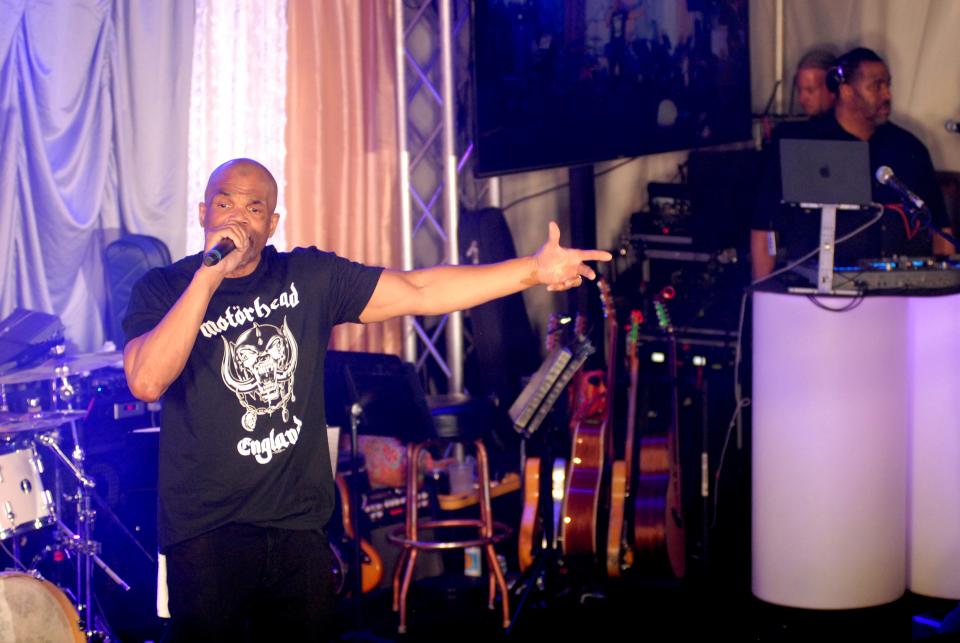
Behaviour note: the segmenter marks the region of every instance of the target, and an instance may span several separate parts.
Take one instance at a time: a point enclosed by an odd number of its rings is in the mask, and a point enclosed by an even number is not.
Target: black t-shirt
[[[779,157],[779,140],[787,139],[859,140],[843,129],[832,113],[802,122],[781,124],[774,132],[773,139],[763,153],[767,156],[752,220],[752,228],[756,230],[776,230],[785,261],[794,261],[819,246],[820,212],[780,204],[782,196]],[[878,127],[868,142],[872,177],[880,166],[890,166],[903,183],[925,200],[931,211],[934,225],[941,227],[949,226],[948,216],[929,153],[921,141],[898,125],[888,122]],[[897,208],[902,209],[901,200],[897,192],[872,180],[874,201],[888,206],[879,222],[836,247],[835,265],[855,266],[860,259],[900,256],[926,256],[932,253],[931,235],[927,230],[909,230]],[[838,211],[836,234],[838,238],[862,225],[875,216],[875,211]]]
[[[211,300],[185,368],[164,394],[159,453],[159,542],[161,549],[227,524],[241,523],[296,529],[323,528],[333,511],[333,489],[324,413],[323,363],[332,327],[341,322],[356,322],[371,296],[383,269],[368,267],[312,248],[280,253],[270,245],[264,249],[257,269],[246,277],[224,280]],[[151,330],[178,300],[200,265],[201,255],[192,255],[168,267],[151,270],[134,287],[123,326],[128,339]]]

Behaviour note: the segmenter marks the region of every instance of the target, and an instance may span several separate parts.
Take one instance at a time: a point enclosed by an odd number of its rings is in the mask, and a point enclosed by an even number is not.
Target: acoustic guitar
[[[637,552],[637,558],[647,563],[651,569],[667,565],[675,577],[682,578],[685,573],[685,538],[681,486],[682,474],[679,456],[679,392],[678,388],[676,338],[663,295],[653,301],[659,327],[665,333],[668,347],[667,357],[670,395],[670,421],[666,433],[650,433],[641,439],[636,490],[634,501],[634,542]]]
[[[635,427],[636,423],[636,401],[638,390],[639,361],[637,353],[637,344],[640,326],[643,320],[642,313],[638,310],[632,310],[629,330],[626,336],[625,352],[628,361],[630,377],[624,455],[623,459],[615,461],[611,468],[611,479],[610,510],[607,534],[606,567],[608,576],[615,577],[620,576],[622,571],[630,568],[633,563],[633,551],[628,541],[628,535],[626,510],[630,496]]]
[[[597,537],[601,490],[610,437],[610,425],[612,413],[612,392],[616,363],[616,337],[618,328],[610,290],[603,278],[598,278],[597,285],[600,290],[607,335],[607,371],[591,371],[580,373],[575,395],[574,414],[571,421],[571,454],[562,514],[561,537],[564,555],[594,555],[598,554]]]

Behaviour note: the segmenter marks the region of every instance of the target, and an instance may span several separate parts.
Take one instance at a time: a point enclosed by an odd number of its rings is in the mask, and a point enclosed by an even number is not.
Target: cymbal
[[[74,410],[57,410],[55,411],[43,411],[32,413],[18,413],[0,412],[0,434],[36,431],[58,427],[68,422],[81,419],[86,415],[86,411]]]
[[[51,358],[36,366],[30,368],[17,370],[0,376],[0,384],[17,384],[52,379],[63,376],[76,375],[103,368],[114,367],[122,367],[123,355],[118,351],[109,352],[65,355]]]

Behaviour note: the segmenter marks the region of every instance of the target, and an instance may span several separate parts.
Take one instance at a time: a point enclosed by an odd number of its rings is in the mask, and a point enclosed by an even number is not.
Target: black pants
[[[168,635],[169,641],[324,641],[333,638],[330,628],[335,604],[332,557],[325,534],[321,531],[301,531],[241,525],[231,525],[173,546],[167,552],[169,607],[172,618]]]

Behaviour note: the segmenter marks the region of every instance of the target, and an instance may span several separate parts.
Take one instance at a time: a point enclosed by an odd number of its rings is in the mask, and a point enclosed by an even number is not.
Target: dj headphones
[[[849,79],[845,73],[843,64],[841,62],[827,71],[825,79],[826,85],[829,91],[834,94],[838,94],[841,85],[847,83]]]

